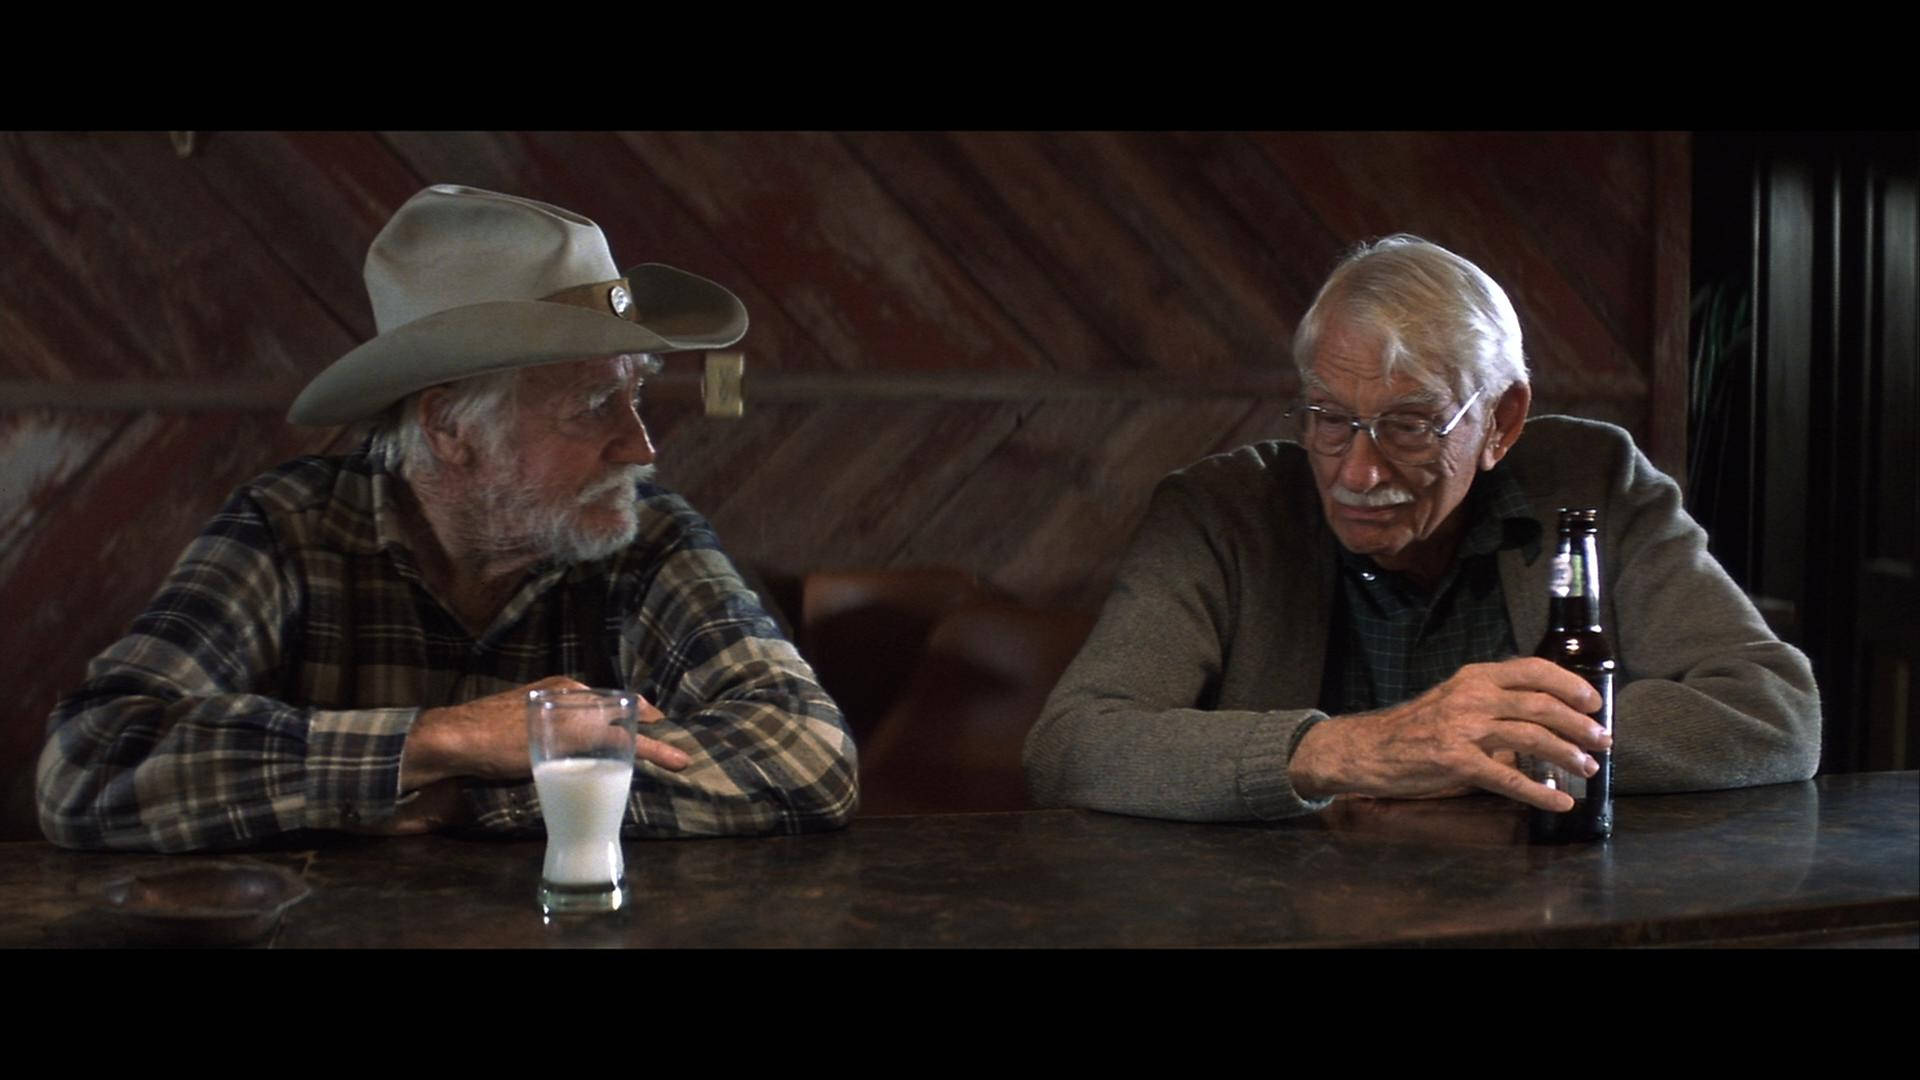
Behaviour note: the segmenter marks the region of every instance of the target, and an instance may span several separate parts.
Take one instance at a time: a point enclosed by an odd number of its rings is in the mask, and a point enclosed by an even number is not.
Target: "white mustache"
[[[637,483],[651,482],[654,476],[654,467],[634,465],[618,468],[582,491],[577,500],[578,504],[583,506],[596,503],[608,495],[618,491],[631,491]]]
[[[1359,508],[1374,508],[1398,505],[1414,501],[1415,496],[1404,488],[1390,487],[1382,487],[1366,493],[1356,492],[1336,484],[1331,490],[1334,501],[1342,505]]]

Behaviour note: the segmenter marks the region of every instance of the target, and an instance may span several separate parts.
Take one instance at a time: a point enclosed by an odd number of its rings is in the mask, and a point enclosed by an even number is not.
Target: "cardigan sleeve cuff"
[[[1292,786],[1289,767],[1292,755],[1300,740],[1314,725],[1328,718],[1327,714],[1317,711],[1275,714],[1270,722],[1257,725],[1250,734],[1238,764],[1237,783],[1239,792],[1252,817],[1262,820],[1275,820],[1318,811],[1330,805],[1332,798],[1308,800],[1300,797]]]

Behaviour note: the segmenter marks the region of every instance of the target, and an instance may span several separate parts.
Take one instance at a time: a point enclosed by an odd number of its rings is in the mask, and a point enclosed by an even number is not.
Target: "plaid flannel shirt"
[[[539,565],[477,640],[426,588],[394,518],[393,478],[363,450],[346,458],[301,458],[240,489],[189,547],[130,632],[91,663],[84,686],[57,705],[39,766],[38,793],[43,831],[62,846],[187,850],[241,846],[294,830],[375,827],[397,812],[401,755],[409,730],[422,709],[465,702],[553,675],[638,691],[667,715],[644,733],[688,752],[692,764],[677,773],[638,760],[624,829],[628,836],[692,836],[810,831],[842,827],[857,804],[855,751],[839,711],[725,556],[708,524],[677,495],[641,484],[641,533],[631,546],[607,560],[571,566]],[[532,782],[460,781],[472,822],[493,832],[539,829],[540,808]]]

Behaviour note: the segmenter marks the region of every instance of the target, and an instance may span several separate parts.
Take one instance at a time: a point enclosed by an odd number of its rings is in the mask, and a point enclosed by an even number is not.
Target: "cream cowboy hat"
[[[591,220],[546,203],[455,185],[435,185],[403,203],[372,243],[363,271],[379,335],[346,354],[309,382],[287,416],[292,423],[319,426],[343,424],[371,416],[409,394],[441,383],[515,368],[606,355],[720,348],[740,340],[748,327],[746,308],[729,290],[703,278],[661,264],[644,264],[620,275],[600,228]]]

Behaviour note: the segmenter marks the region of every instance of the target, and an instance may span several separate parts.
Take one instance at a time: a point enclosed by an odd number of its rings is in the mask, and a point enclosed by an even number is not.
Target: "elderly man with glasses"
[[[839,711],[725,555],[708,525],[684,500],[652,482],[653,448],[638,405],[655,353],[727,346],[746,333],[746,310],[723,286],[657,263],[619,272],[598,225],[547,203],[445,184],[415,194],[374,239],[364,271],[379,334],[318,374],[291,408],[295,424],[370,426],[368,438],[346,456],[300,458],[242,487],[191,545],[129,634],[91,663],[85,683],[56,707],[37,779],[42,830],[62,846],[189,850],[244,846],[303,829],[409,833],[457,825],[508,833],[541,828],[525,719],[528,690],[593,687],[630,689],[644,700],[625,830],[630,837],[813,831],[845,825],[856,806],[855,752]]]
[[[1615,787],[1625,793],[1718,788],[1807,779],[1818,766],[1821,713],[1808,659],[1778,639],[1707,551],[1704,533],[1682,510],[1679,490],[1613,425],[1561,417],[1527,418],[1531,397],[1517,317],[1503,290],[1468,260],[1404,234],[1359,248],[1336,268],[1298,328],[1293,347],[1305,401],[1295,412],[1299,442],[1265,442],[1206,459],[1167,478],[1157,490],[1095,630],[1057,687],[1025,746],[1029,784],[1039,802],[1186,820],[1273,819],[1319,810],[1341,795],[1418,798],[1489,790],[1546,810],[1567,810],[1572,800],[1516,769],[1515,755],[1532,755],[1590,775],[1598,752],[1612,752]],[[1593,719],[1600,697],[1582,678],[1528,654],[1544,634],[1556,512],[1565,506],[1600,509],[1605,621],[1619,664],[1612,736]]]

